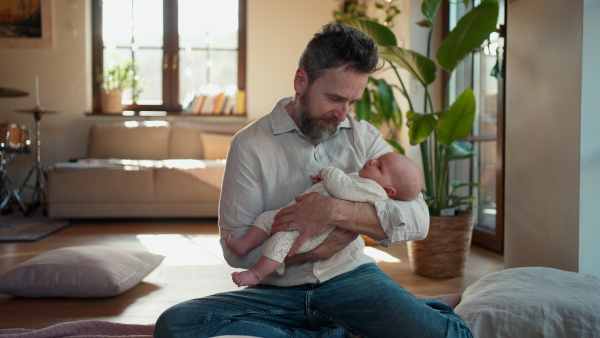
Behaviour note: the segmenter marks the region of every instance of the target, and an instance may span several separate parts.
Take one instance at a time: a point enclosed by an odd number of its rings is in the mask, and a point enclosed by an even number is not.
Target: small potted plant
[[[129,59],[122,61],[116,60],[97,77],[99,83],[102,91],[101,94],[102,110],[104,113],[119,114],[123,112],[122,95],[123,91],[129,88],[133,88],[133,101],[135,102],[141,91],[139,84],[139,68],[133,59]]]

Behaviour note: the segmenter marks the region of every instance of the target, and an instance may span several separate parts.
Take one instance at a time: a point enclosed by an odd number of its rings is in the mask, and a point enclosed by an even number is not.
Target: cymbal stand
[[[24,214],[27,215],[28,213],[27,209],[24,204],[17,190],[12,183],[9,177],[5,168],[5,164],[15,155],[13,154],[0,152],[0,199],[2,200],[0,203],[0,211],[4,214],[10,212],[10,209],[4,210],[4,208],[8,206],[10,208],[9,202],[13,199],[15,199],[21,208]]]
[[[36,109],[34,110],[35,126],[36,156],[35,164],[32,166],[23,183],[20,190],[23,191],[24,188],[33,188],[33,193],[31,203],[29,206],[29,212],[34,211],[37,207],[42,206],[43,216],[47,215],[46,206],[46,195],[45,188],[47,184],[47,176],[41,161],[41,152],[40,123],[43,110],[37,109],[38,107],[36,104]],[[26,184],[34,174],[35,176],[35,183],[31,185]]]

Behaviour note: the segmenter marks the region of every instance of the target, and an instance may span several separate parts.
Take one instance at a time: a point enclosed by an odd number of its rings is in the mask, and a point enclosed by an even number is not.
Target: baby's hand
[[[319,182],[323,181],[323,179],[321,175],[321,172],[318,173],[320,174],[314,175],[310,175],[310,176],[312,180],[313,184],[319,183]]]

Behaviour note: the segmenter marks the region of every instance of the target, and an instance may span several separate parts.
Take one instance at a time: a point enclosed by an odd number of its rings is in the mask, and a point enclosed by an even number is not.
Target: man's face
[[[344,67],[338,67],[330,70],[322,77],[314,81],[311,86],[306,85],[304,89],[300,92],[295,105],[296,114],[300,130],[308,137],[317,144],[321,143],[329,139],[334,135],[338,128],[340,123],[344,121],[350,108],[355,102],[361,98],[369,76]]]

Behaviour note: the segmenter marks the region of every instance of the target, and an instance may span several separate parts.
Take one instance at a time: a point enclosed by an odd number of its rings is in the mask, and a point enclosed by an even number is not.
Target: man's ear
[[[302,68],[298,68],[296,71],[294,78],[294,89],[296,93],[300,93],[304,91],[307,88],[308,84],[308,79],[306,71]]]
[[[391,198],[391,197],[395,196],[396,192],[396,190],[391,186],[387,186],[389,187],[384,187],[384,188],[386,192],[387,196]]]

